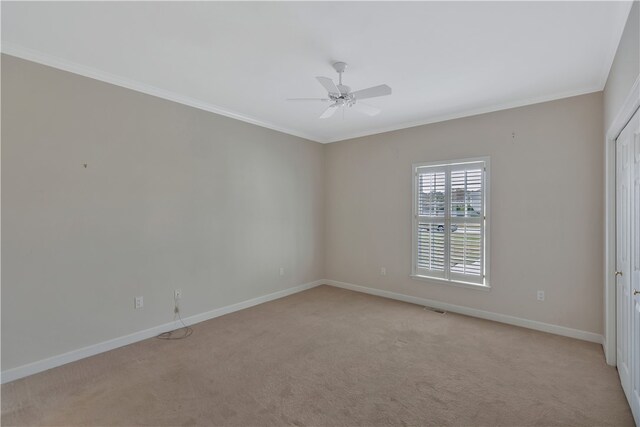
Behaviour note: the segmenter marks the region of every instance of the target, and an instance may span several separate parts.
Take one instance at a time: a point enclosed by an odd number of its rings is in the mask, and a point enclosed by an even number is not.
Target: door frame
[[[626,125],[631,119],[640,106],[640,75],[638,75],[624,103],[606,133],[605,140],[605,185],[604,189],[605,213],[605,222],[604,226],[605,240],[604,281],[604,338],[603,347],[607,364],[616,366],[616,297],[615,278],[616,262],[615,219],[616,221],[615,196],[616,190],[615,183],[616,179],[615,150],[616,140]]]

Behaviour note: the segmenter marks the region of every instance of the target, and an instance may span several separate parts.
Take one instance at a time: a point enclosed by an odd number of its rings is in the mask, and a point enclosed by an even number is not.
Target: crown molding
[[[589,88],[536,97],[443,115],[427,117],[423,119],[349,134],[333,138],[324,138],[287,128],[233,111],[195,98],[185,96],[137,81],[108,73],[51,55],[17,45],[10,42],[2,41],[1,52],[5,54],[111,84],[206,111],[252,124],[258,126],[319,143],[332,143],[435,123],[536,104],[601,91],[603,87],[601,82]]]
[[[246,115],[230,109],[170,91],[134,80],[108,73],[48,54],[2,40],[1,52],[5,54],[65,71],[111,84],[199,109],[245,122],[258,126],[316,142],[325,142],[315,136],[284,127]]]
[[[599,84],[588,88],[570,91],[549,95],[529,98],[522,100],[498,104],[491,106],[468,110],[461,112],[438,116],[434,116],[417,121],[407,122],[396,125],[350,134],[346,136],[325,141],[325,143],[331,143],[400,130],[457,119],[506,110],[552,101],[578,96],[601,91],[602,89]]]

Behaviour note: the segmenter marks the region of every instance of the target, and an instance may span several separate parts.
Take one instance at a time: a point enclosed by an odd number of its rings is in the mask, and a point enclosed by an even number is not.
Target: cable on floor
[[[163,333],[156,336],[157,339],[170,340],[178,340],[187,338],[193,334],[193,329],[185,324],[181,316],[178,301],[174,294],[174,323],[177,316],[182,326],[182,328],[177,329]],[[174,336],[175,333],[176,335],[179,331],[183,333]]]

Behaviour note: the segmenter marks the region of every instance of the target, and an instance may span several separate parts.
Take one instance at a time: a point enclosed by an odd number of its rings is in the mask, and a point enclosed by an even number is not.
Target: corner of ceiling
[[[614,61],[616,53],[629,17],[630,12],[633,5],[634,1],[629,1],[627,2],[620,2],[622,10],[619,17],[620,21],[615,27],[615,32],[612,36],[610,43],[607,59],[603,62],[603,66],[599,83],[600,90],[604,90],[608,79],[608,77]]]
[[[592,87],[584,89],[531,98],[454,113],[436,116],[430,116],[423,119],[334,137],[320,137],[295,130],[257,119],[226,108],[129,79],[108,73],[70,61],[9,42],[3,41],[0,49],[2,53],[72,73],[168,100],[280,132],[322,144],[326,144],[440,122],[513,108],[575,96],[596,92],[603,90],[619,44],[632,3],[628,2],[619,33],[614,34],[609,56],[605,62],[600,81]]]

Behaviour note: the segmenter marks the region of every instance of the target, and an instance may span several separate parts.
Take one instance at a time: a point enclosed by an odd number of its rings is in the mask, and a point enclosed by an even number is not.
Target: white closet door
[[[637,424],[640,424],[640,223],[640,112],[637,112],[616,141],[616,290],[617,328],[617,366],[623,389],[629,402]]]
[[[640,112],[638,110],[627,127],[631,127],[633,135],[630,150],[632,203],[630,216],[631,236],[631,274],[630,278],[631,304],[631,323],[630,327],[631,341],[630,358],[629,363],[631,370],[630,395],[629,399],[637,426],[640,425]]]

